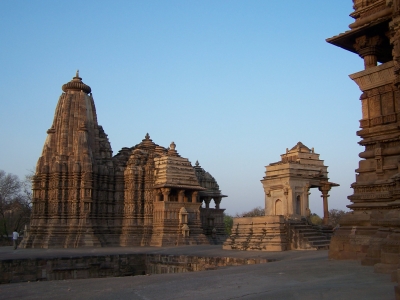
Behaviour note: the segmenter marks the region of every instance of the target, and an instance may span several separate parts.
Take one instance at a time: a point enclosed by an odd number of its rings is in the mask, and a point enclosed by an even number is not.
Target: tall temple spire
[[[31,236],[24,241],[26,247],[38,247],[68,247],[101,245],[103,239],[96,235],[94,228],[97,224],[96,214],[100,211],[99,200],[108,198],[108,186],[114,185],[114,170],[111,158],[112,153],[110,144],[101,126],[97,122],[96,110],[89,86],[83,83],[77,70],[76,77],[62,86],[63,92],[59,98],[51,128],[47,131],[48,135],[44,145],[42,154],[38,161],[33,182],[33,211],[31,225]],[[58,237],[51,235],[54,228],[64,233]],[[46,225],[41,222],[52,224],[51,226]],[[98,182],[101,174],[101,184]]]

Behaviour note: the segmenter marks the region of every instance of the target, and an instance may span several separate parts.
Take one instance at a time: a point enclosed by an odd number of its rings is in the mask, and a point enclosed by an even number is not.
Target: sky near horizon
[[[346,31],[351,22],[352,0],[273,1],[269,0],[230,1],[154,1],[23,1],[0,2],[0,64],[2,71],[0,83],[0,169],[22,177],[34,168],[42,150],[47,130],[51,125],[62,85],[70,81],[78,68],[84,82],[92,88],[99,123],[108,135],[114,154],[124,147],[131,147],[138,143],[149,133],[154,142],[165,147],[174,141],[179,154],[194,163],[198,160],[201,166],[215,177],[223,194],[229,195],[220,203],[229,215],[246,211],[258,206],[264,207],[264,192],[260,181],[265,175],[265,166],[280,160],[280,155],[300,141],[316,151],[328,166],[330,181],[341,184],[330,192],[329,208],[346,209],[359,158],[357,154],[363,150],[356,135],[361,117],[360,90],[348,75],[363,70],[363,60],[356,55],[327,43],[325,39]],[[311,189],[310,210],[322,216],[322,199],[318,190]]]

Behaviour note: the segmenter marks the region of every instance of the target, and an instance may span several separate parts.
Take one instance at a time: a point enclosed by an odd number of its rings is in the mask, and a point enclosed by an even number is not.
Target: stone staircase
[[[326,233],[327,230],[320,229],[316,226],[309,225],[304,221],[288,221],[287,224],[288,239],[290,242],[290,250],[328,250],[330,242],[329,238],[329,234]]]

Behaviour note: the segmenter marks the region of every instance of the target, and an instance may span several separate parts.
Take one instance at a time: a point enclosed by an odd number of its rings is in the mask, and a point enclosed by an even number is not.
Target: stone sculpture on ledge
[[[173,142],[168,149],[154,143],[147,133],[142,142],[131,148],[124,148],[113,157],[110,143],[102,127],[98,124],[95,106],[90,87],[83,83],[78,73],[69,83],[62,85],[63,92],[58,101],[52,126],[47,132],[47,137],[33,177],[33,206],[30,227],[19,247],[28,248],[130,246],[160,246],[220,243],[224,240],[223,211],[219,206],[223,196],[214,178],[197,164],[194,169],[188,159],[180,157]],[[216,202],[216,208],[209,208],[211,198]],[[204,200],[206,208],[201,207]]]

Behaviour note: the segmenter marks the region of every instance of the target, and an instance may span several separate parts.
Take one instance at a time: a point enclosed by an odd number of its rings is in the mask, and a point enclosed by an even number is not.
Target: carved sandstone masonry
[[[350,15],[355,18],[355,22],[350,25],[351,30],[327,40],[328,42],[357,54],[364,59],[365,70],[349,76],[357,83],[362,93],[360,98],[362,107],[362,117],[357,135],[361,138],[360,144],[366,148],[359,155],[361,159],[357,169],[356,182],[351,185],[354,190],[354,194],[348,197],[352,202],[348,207],[353,211],[341,219],[341,227],[335,234],[330,245],[330,257],[341,259],[363,259],[364,264],[375,264],[377,270],[389,270],[395,266],[392,254],[390,263],[385,249],[395,238],[399,228],[400,190],[400,95],[399,90],[400,76],[400,0],[375,1],[357,0],[353,2],[355,11]],[[400,253],[398,248],[394,253]]]
[[[218,224],[223,224],[222,216],[223,210],[218,207],[222,196],[214,178],[207,173],[214,181],[205,180],[187,159],[180,157],[173,142],[168,149],[154,143],[147,133],[142,142],[130,148],[122,148],[116,156],[112,157],[111,146],[103,129],[97,122],[97,117],[90,86],[83,83],[77,72],[73,80],[62,86],[64,92],[58,102],[52,126],[47,132],[47,137],[42,154],[38,161],[35,175],[33,179],[33,210],[30,229],[20,247],[33,248],[97,246],[142,246],[153,245],[157,246],[191,244],[207,244],[212,241],[208,226],[202,228],[200,205],[198,191],[203,191],[208,195],[212,195],[216,202],[216,209],[211,209],[220,220]],[[182,208],[186,218],[184,223],[179,222],[178,215]]]

